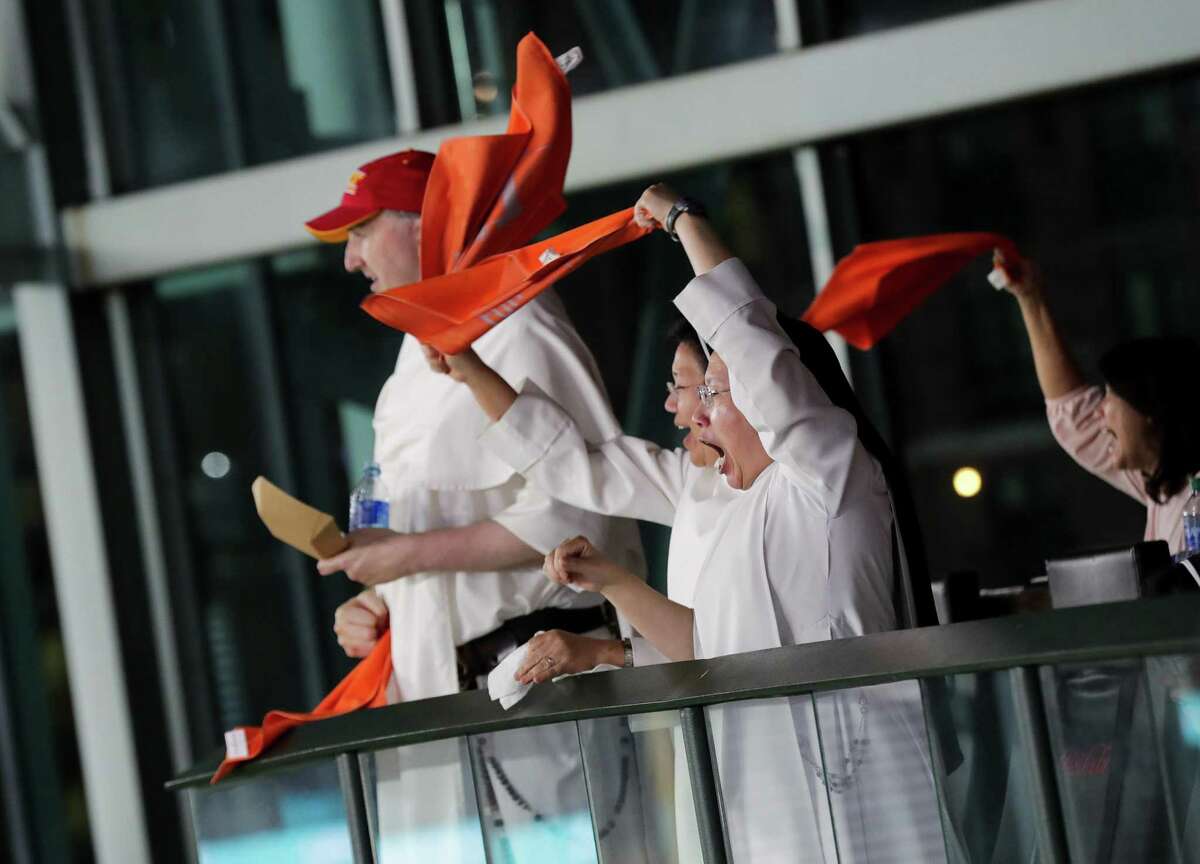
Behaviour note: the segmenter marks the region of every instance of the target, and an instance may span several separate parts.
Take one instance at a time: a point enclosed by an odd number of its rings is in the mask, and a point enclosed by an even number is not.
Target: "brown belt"
[[[537,632],[558,629],[577,634],[584,633],[606,626],[615,633],[615,614],[608,603],[581,609],[545,608],[506,621],[494,630],[456,647],[460,690],[478,689],[478,679],[489,674],[508,652],[532,638]]]

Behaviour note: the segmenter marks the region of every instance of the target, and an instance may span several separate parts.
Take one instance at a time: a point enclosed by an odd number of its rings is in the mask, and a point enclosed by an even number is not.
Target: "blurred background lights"
[[[219,479],[224,477],[229,473],[231,466],[231,460],[226,454],[218,451],[213,451],[206,454],[201,461],[201,468],[204,474],[213,479]]]
[[[973,497],[981,491],[982,485],[982,476],[977,469],[968,466],[957,469],[953,476],[952,483],[954,490],[960,497],[967,498]]]

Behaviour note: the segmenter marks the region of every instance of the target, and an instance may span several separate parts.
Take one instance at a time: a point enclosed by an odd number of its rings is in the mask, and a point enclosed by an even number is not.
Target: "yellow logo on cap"
[[[359,184],[366,176],[364,172],[356,170],[349,179],[346,189],[346,194],[350,195],[354,195],[357,193]]]

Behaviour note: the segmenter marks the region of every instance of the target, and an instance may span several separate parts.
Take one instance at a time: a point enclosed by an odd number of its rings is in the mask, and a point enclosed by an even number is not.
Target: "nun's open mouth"
[[[718,457],[714,465],[714,467],[720,475],[725,473],[726,459],[726,454],[724,449],[719,445],[713,442],[704,439],[700,439],[702,444],[715,452]]]

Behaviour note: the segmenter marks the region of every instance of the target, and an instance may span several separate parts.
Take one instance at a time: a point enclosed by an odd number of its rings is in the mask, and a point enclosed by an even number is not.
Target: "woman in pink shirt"
[[[1050,428],[1058,443],[1083,467],[1147,507],[1146,540],[1166,539],[1173,554],[1184,548],[1181,512],[1190,494],[1189,479],[1200,470],[1200,403],[1186,387],[1188,373],[1200,369],[1200,347],[1190,338],[1145,338],[1119,344],[1104,355],[1099,364],[1106,386],[1089,386],[1071,357],[1046,304],[1036,266],[1026,260],[1007,263],[998,251],[993,261],[1003,275],[1006,290],[1017,298],[1032,348],[1038,381],[1045,398]]]

